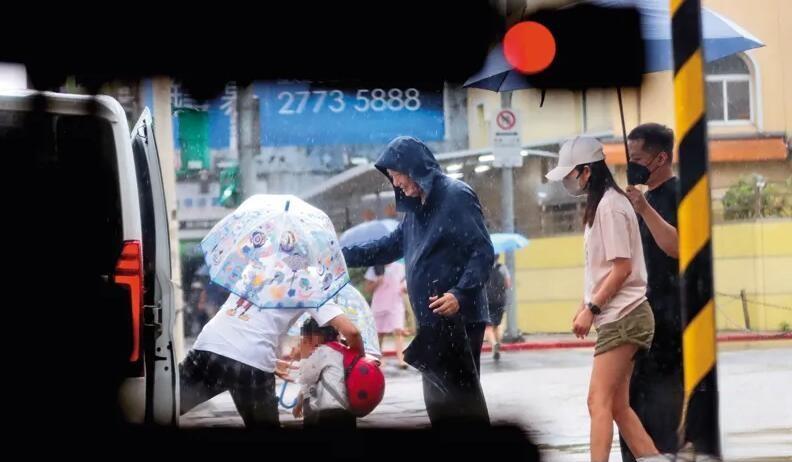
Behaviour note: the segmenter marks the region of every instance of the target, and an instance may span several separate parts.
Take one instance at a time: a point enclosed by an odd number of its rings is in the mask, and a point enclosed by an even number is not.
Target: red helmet
[[[345,346],[335,342],[330,342],[326,344],[344,355],[345,380],[349,405],[349,411],[357,417],[362,417],[373,411],[383,398],[385,386],[385,380],[382,372],[375,361],[357,354]]]

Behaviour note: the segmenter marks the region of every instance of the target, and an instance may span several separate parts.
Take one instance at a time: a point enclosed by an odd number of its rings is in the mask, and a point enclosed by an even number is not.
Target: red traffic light
[[[526,74],[534,74],[545,70],[553,61],[556,55],[556,41],[549,29],[540,23],[533,21],[523,21],[512,27],[505,35],[503,49],[506,60],[516,69]]]

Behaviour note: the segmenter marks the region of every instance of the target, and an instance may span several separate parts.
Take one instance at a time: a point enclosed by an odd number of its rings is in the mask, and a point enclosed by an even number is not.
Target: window
[[[733,55],[706,64],[706,81],[708,105],[707,112],[707,118],[710,123],[716,123],[749,122],[753,120],[753,107],[752,94],[753,88],[750,69],[744,57],[740,55]]]

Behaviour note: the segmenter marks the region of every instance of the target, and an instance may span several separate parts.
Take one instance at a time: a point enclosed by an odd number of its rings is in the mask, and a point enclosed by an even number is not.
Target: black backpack
[[[503,308],[506,304],[506,280],[500,270],[502,264],[496,263],[491,267],[489,279],[487,283],[487,294],[489,305],[494,308]]]

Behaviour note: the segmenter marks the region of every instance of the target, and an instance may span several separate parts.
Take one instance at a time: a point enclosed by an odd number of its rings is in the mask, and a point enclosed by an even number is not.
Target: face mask
[[[645,166],[634,162],[629,162],[627,169],[627,177],[629,185],[645,185],[651,175],[651,171]]]
[[[575,177],[565,177],[562,181],[564,187],[570,195],[577,197],[587,195],[586,191],[588,184],[581,186],[578,181],[582,173],[580,173]]]
[[[627,168],[627,177],[629,185],[646,185],[651,175],[656,169],[651,170],[646,166],[633,162],[629,162]],[[652,160],[649,165],[652,165],[657,158],[657,155]]]

